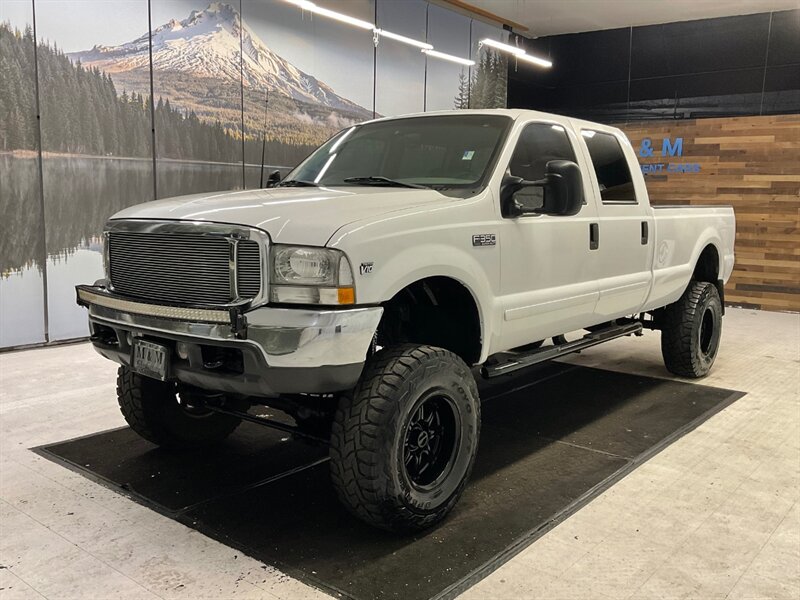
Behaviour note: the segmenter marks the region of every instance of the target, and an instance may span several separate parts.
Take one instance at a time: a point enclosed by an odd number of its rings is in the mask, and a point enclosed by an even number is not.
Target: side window
[[[518,141],[509,165],[510,174],[529,180],[538,180],[544,177],[546,164],[553,160],[565,160],[576,161],[574,151],[564,128],[560,125],[541,123],[533,123],[526,126],[523,130]],[[517,200],[529,208],[541,208],[543,201],[543,189],[539,187],[530,187],[516,193]]]
[[[583,129],[582,134],[589,151],[599,186],[602,202],[607,203],[636,203],[637,201],[628,162],[617,138],[611,134]]]

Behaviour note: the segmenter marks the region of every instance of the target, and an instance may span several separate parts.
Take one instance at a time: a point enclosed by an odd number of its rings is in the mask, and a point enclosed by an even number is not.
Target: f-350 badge
[[[496,246],[496,234],[474,234],[472,237],[472,244],[474,247],[487,246]]]

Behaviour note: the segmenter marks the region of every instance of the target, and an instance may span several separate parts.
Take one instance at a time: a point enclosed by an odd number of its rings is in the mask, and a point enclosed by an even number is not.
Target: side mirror
[[[504,179],[501,191],[501,201],[503,216],[511,218],[517,217],[527,214],[544,214],[560,216],[571,216],[579,213],[584,202],[582,178],[579,166],[575,162],[564,160],[552,160],[545,165],[545,178],[534,181],[526,181],[519,177],[507,175]],[[526,207],[515,198],[516,193],[528,187],[541,187],[543,192],[543,202],[541,207],[535,208]]]
[[[270,173],[267,179],[266,187],[269,188],[275,187],[281,180],[281,174],[279,170],[275,170]]]

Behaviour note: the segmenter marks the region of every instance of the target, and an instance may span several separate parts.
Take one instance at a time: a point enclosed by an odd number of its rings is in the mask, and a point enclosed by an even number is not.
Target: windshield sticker
[[[468,150],[463,152],[462,160],[470,160],[474,157],[475,151],[473,150]]]

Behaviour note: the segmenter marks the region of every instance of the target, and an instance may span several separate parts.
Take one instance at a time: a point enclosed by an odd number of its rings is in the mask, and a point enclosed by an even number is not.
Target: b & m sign
[[[700,164],[668,160],[683,157],[683,137],[678,137],[674,139],[667,137],[661,139],[660,149],[652,139],[647,137],[642,140],[637,153],[639,157],[641,170],[644,175],[672,173],[678,174],[695,173],[700,172],[701,168]],[[662,162],[642,162],[642,159],[654,159],[662,159]],[[666,163],[663,159],[667,159]]]

